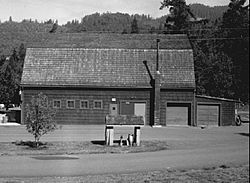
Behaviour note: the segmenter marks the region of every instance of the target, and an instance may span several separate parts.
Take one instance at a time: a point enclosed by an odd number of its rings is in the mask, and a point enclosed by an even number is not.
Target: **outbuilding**
[[[196,106],[197,108],[196,112],[196,116],[197,126],[224,126],[235,125],[235,111],[236,107],[235,106],[239,101],[223,98],[207,96],[200,95],[196,95]]]

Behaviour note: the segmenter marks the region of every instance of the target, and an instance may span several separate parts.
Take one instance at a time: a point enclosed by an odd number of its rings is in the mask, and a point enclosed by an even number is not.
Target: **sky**
[[[0,18],[1,22],[7,21],[11,15],[13,21],[20,21],[24,19],[29,19],[41,21],[45,21],[51,19],[58,20],[59,24],[64,24],[71,20],[76,19],[80,20],[80,18],[97,12],[102,13],[110,12],[114,13],[118,12],[132,14],[145,14],[155,18],[160,16],[168,14],[167,9],[159,10],[160,4],[163,0],[0,0]],[[186,0],[186,4],[196,3],[200,3],[206,5],[212,6],[223,5],[228,5],[231,0]]]

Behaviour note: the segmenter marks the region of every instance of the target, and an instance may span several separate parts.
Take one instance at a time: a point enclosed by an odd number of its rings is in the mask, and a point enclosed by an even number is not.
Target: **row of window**
[[[93,109],[101,109],[103,108],[103,104],[102,100],[94,100],[93,103]],[[89,101],[87,100],[80,100],[80,109],[88,109],[90,108]],[[66,103],[66,108],[71,109],[77,108],[75,106],[75,100],[67,100]],[[61,100],[53,100],[53,108],[61,108]]]

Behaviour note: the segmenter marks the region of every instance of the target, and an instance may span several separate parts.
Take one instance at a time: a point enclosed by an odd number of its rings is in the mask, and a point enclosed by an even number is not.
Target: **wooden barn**
[[[21,84],[22,88],[22,123],[24,123],[25,105],[30,102],[31,97],[41,92],[47,95],[54,108],[57,108],[57,114],[56,119],[59,124],[104,124],[106,114],[137,115],[143,116],[145,125],[196,125],[195,120],[195,80],[193,54],[192,48],[186,35],[157,35],[137,34],[133,35],[111,34],[93,34],[85,33],[83,34],[64,34],[54,35],[50,37],[42,43],[27,48]],[[160,40],[158,45],[156,39]]]

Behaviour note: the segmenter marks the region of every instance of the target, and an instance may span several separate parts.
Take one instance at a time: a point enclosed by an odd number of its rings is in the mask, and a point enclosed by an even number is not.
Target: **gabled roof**
[[[149,49],[150,45],[156,44],[156,40],[152,39],[150,42],[149,40],[143,41],[132,40],[127,41],[128,45],[122,43],[126,40],[110,42],[110,46],[116,43],[118,48],[110,48],[108,42],[102,40],[100,44],[102,48],[93,48],[89,46],[91,48],[66,48],[62,47],[58,48],[27,48],[21,84],[22,86],[43,87],[97,87],[128,88],[151,88],[150,82],[151,78],[143,61],[147,61],[148,67],[153,77],[155,73],[156,53],[156,49]],[[192,50],[187,47],[186,49],[175,46],[171,49],[162,49],[162,39],[160,52],[159,61],[161,76],[161,87],[174,89],[179,88],[195,88],[195,82],[193,56]],[[130,44],[140,48],[140,49],[127,48]],[[121,48],[117,45],[123,45],[124,48]],[[146,46],[140,47],[144,42]],[[110,36],[110,39],[117,39]],[[135,41],[135,45],[131,43]],[[145,39],[147,38],[144,34]]]

